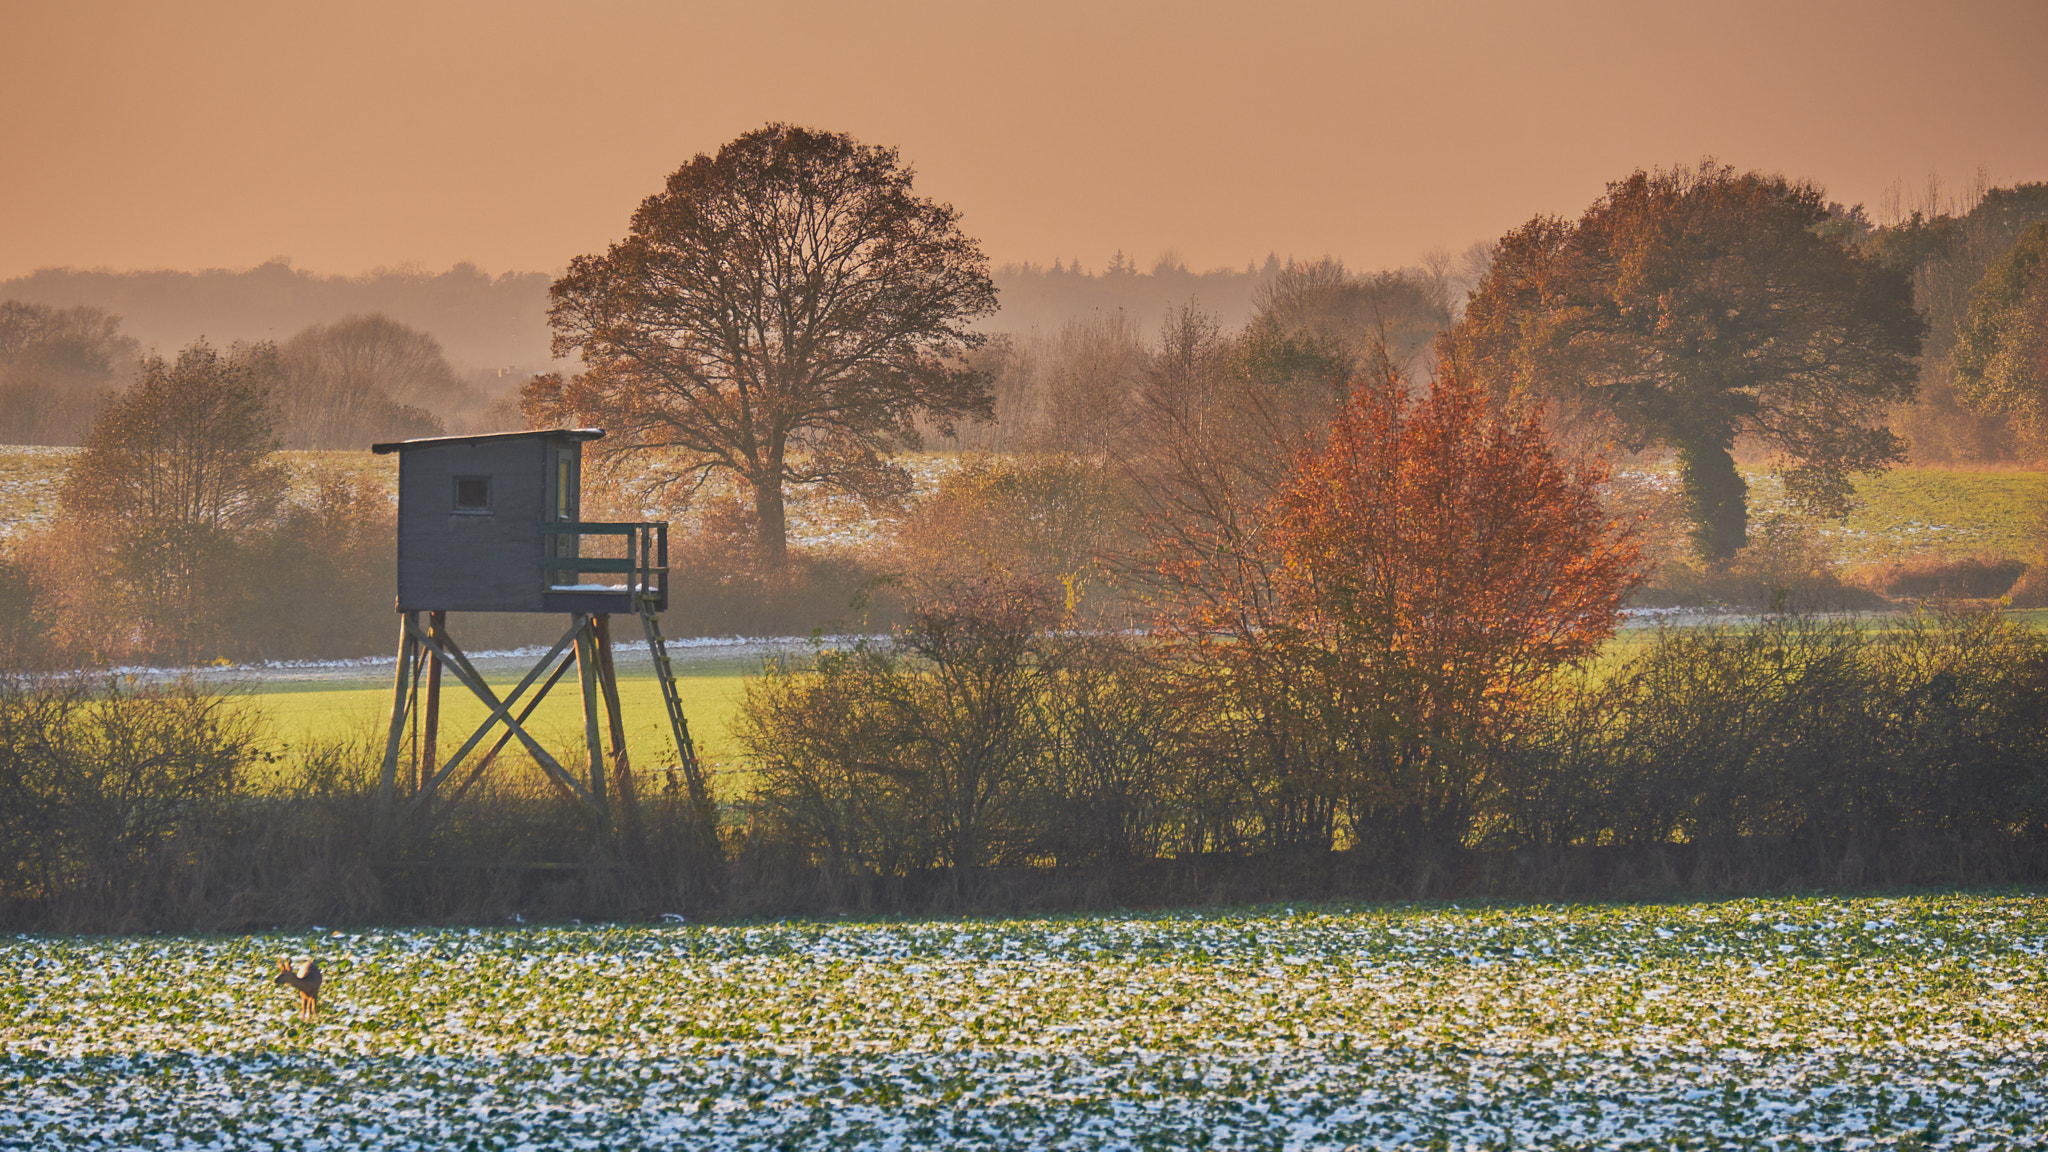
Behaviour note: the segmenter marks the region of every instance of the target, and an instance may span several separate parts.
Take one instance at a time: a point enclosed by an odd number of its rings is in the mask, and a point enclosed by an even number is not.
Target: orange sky
[[[1197,270],[1261,258],[1334,254],[1361,268],[1414,263],[1425,250],[1492,238],[1537,212],[1575,213],[1630,169],[1717,158],[1820,181],[1836,199],[1879,207],[1901,185],[1909,208],[1934,173],[1961,187],[1982,167],[1997,184],[2048,178],[2048,3],[1314,3],[970,3],[336,2],[0,2],[0,278],[43,267],[242,268],[279,255],[322,273],[472,261],[489,271],[552,270],[621,236],[632,207],[686,159],[774,118],[900,147],[926,195],[954,203],[995,262],[1080,258],[1096,271],[1120,248],[1146,266],[1171,247]]]

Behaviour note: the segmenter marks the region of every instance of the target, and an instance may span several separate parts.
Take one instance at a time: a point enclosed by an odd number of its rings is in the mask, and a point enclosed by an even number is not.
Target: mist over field
[[[51,268],[0,281],[0,298],[57,308],[91,307],[120,318],[122,332],[146,349],[173,350],[203,336],[217,343],[282,341],[306,327],[355,315],[381,314],[434,335],[452,362],[465,371],[541,372],[553,364],[547,320],[547,287],[560,270],[490,273],[466,263],[444,271],[405,269],[343,275],[296,269],[286,257],[250,269],[128,272]],[[1007,265],[994,272],[1003,310],[983,325],[991,331],[1023,333],[1036,329],[1055,330],[1074,317],[1121,310],[1141,325],[1154,325],[1170,309],[1193,302],[1234,328],[1250,320],[1256,289],[1279,269],[1275,258],[1247,268],[1192,271],[1169,252],[1141,271],[1119,251],[1084,269],[1078,258],[1053,265]]]

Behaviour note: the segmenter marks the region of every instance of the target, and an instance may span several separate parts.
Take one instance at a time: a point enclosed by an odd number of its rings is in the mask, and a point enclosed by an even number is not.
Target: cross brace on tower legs
[[[606,614],[573,613],[568,629],[503,698],[498,695],[448,632],[445,613],[433,612],[403,611],[392,709],[379,786],[380,825],[388,836],[418,821],[429,824],[472,787],[503,748],[515,738],[561,791],[590,808],[606,836],[622,834],[631,839],[634,791],[610,641],[609,619]],[[566,767],[526,728],[528,719],[573,663],[578,667],[587,762],[581,774]],[[444,762],[438,758],[439,690],[443,672],[471,691],[489,710],[485,719]],[[400,765],[406,747],[408,726],[424,716],[413,770],[401,790]],[[656,660],[672,725],[680,724],[680,705],[666,661]],[[684,746],[686,773],[695,782],[694,755]],[[421,666],[427,670],[427,699],[418,699]],[[496,739],[484,754],[472,760],[472,754],[495,733]]]

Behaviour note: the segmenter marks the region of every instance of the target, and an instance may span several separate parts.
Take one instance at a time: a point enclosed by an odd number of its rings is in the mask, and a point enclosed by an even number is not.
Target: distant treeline
[[[0,283],[0,443],[82,444],[95,412],[128,383],[143,352],[170,354],[203,338],[216,348],[272,342],[287,351],[287,372],[276,389],[286,447],[358,448],[378,439],[496,429],[520,421],[507,399],[531,376],[552,365],[547,319],[549,275],[538,273],[487,274],[466,263],[444,272],[382,271],[354,277],[313,274],[276,261],[246,271],[142,272],[46,270]],[[1086,274],[1074,267],[1009,266],[995,274],[1006,308],[989,326],[1018,333],[1019,345],[1057,341],[1069,321],[1136,332],[1191,302],[1233,329],[1250,321],[1255,293],[1285,266],[1270,257],[1263,268],[1195,274],[1169,258],[1140,274],[1119,256],[1102,275]]]
[[[298,269],[282,258],[247,270],[113,272],[102,270],[47,269],[0,282],[0,298],[63,309],[85,307],[119,318],[124,332],[142,348],[170,352],[202,337],[216,344],[284,340],[301,329],[354,314],[380,314],[432,334],[459,368],[542,370],[552,362],[547,314],[551,273],[529,272],[491,275],[465,262],[445,271],[383,270],[357,276],[325,275]],[[1285,264],[1270,255],[1262,266],[1195,273],[1170,254],[1141,272],[1118,252],[1100,273],[1085,272],[1080,263],[1005,265],[994,274],[1004,311],[986,326],[995,331],[1053,330],[1077,316],[1120,311],[1147,325],[1191,301],[1233,329],[1250,321],[1254,292]]]
[[[258,383],[275,415],[271,429],[279,446],[302,449],[362,449],[374,441],[510,428],[520,421],[508,394],[526,378],[522,371],[456,372],[434,336],[376,313],[308,325],[283,341],[236,342],[228,347],[257,353],[264,368]],[[87,304],[63,308],[12,300],[0,302],[0,443],[59,445],[85,444],[96,419],[162,355],[140,355],[138,341],[122,332],[119,318]]]
[[[312,327],[334,325],[351,316],[380,316],[435,340],[451,374],[481,396],[483,409],[553,363],[547,322],[549,273],[488,274],[467,263],[439,273],[390,269],[358,276],[316,275],[279,260],[246,270],[116,272],[50,269],[0,282],[0,298],[70,317],[66,349],[23,359],[0,324],[0,442],[79,444],[97,404],[124,383],[140,351],[168,354],[202,337],[216,345],[286,341]],[[1076,260],[1006,265],[993,274],[1002,310],[983,327],[1004,336],[982,364],[997,375],[1003,419],[965,442],[1012,447],[1040,438],[1044,422],[1058,423],[1062,382],[1099,376],[1172,313],[1192,308],[1229,334],[1249,326],[1283,272],[1335,264],[1269,255],[1255,266],[1195,272],[1170,252],[1145,269],[1118,251],[1098,271]],[[1974,189],[1959,198],[1933,189],[1895,222],[1880,225],[1860,206],[1838,208],[1833,226],[1848,243],[1914,274],[1916,304],[1928,321],[1918,401],[1897,411],[1893,424],[1920,463],[1998,463],[2038,459],[2043,451],[2006,416],[1972,410],[1956,394],[1954,354],[1978,284],[2029,225],[2048,218],[2048,183]],[[1449,324],[1486,268],[1489,245],[1475,244],[1462,254],[1431,253],[1420,267],[1369,274],[1365,279],[1409,284],[1431,297],[1430,312]],[[427,404],[451,431],[477,427],[476,412]],[[1079,356],[1092,364],[1077,370],[1053,361]]]
[[[542,369],[551,362],[546,314],[550,274],[537,272],[489,274],[466,262],[443,272],[383,270],[358,276],[325,275],[291,268],[289,260],[280,259],[246,270],[112,272],[104,270],[47,269],[0,282],[0,299],[64,308],[89,307],[120,318],[122,330],[142,347],[168,355],[202,337],[217,346],[266,341],[281,343],[311,325],[333,323],[351,314],[380,314],[431,334],[461,370]]]
[[[1053,333],[1075,318],[1088,319],[1121,313],[1133,323],[1150,327],[1170,311],[1192,304],[1232,330],[1247,324],[1256,313],[1256,293],[1286,265],[1270,253],[1262,265],[1194,272],[1172,253],[1161,256],[1148,271],[1141,271],[1120,251],[1098,272],[1089,272],[1078,258],[1069,263],[1057,259],[1049,266],[1027,262],[1002,266],[994,275],[1002,312],[985,326],[992,330],[1018,334]]]

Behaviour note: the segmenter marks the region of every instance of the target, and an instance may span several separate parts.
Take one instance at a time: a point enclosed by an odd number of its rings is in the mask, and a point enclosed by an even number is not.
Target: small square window
[[[491,512],[490,477],[468,476],[457,476],[454,481],[454,509],[455,513],[487,514]]]

